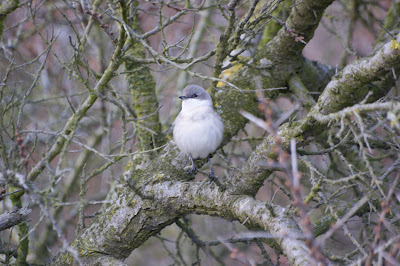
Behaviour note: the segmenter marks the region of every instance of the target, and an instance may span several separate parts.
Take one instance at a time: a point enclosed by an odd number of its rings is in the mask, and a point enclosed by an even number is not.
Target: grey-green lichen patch
[[[261,49],[271,40],[275,37],[277,33],[282,26],[280,23],[274,20],[271,20],[265,27],[260,41],[257,48]],[[285,20],[288,13],[289,14],[290,13],[290,9],[292,6],[292,0],[288,0],[290,1],[285,1],[281,2],[277,8],[273,11],[271,15],[275,17],[279,17],[280,19]]]
[[[319,99],[317,105],[317,110],[323,114],[327,114],[336,112],[348,106],[362,101],[367,93],[371,91],[374,95],[369,100],[376,99],[390,90],[394,83],[394,79],[390,77],[392,70],[397,71],[400,67],[400,54],[397,50],[393,50],[389,42],[370,57],[359,59],[346,66],[326,87]],[[370,86],[370,82],[375,82],[375,86]]]
[[[19,0],[10,0],[8,1],[4,1],[4,2],[0,4],[0,36],[3,36],[4,24],[6,18],[8,14],[12,12],[16,9],[18,8]]]
[[[137,117],[142,119],[136,121],[137,125],[137,137],[139,142],[138,149],[141,151],[151,150],[162,145],[164,141],[163,135],[161,133],[161,125],[158,114],[156,111],[158,107],[158,102],[155,93],[155,83],[148,67],[138,63],[126,61],[125,66],[126,70],[130,72],[127,75],[127,82],[130,90],[133,95],[133,108]],[[145,54],[144,48],[138,43],[134,43],[131,48],[127,52],[127,54],[135,57],[144,58]],[[153,158],[156,152],[151,152],[142,155],[146,157]]]
[[[259,66],[262,68],[269,68],[273,66],[273,65],[272,61],[266,58],[261,58],[259,61]]]
[[[224,139],[228,140],[240,130],[247,121],[244,117],[239,115],[239,110],[245,110],[251,112],[256,111],[256,107],[255,98],[253,93],[243,93],[235,89],[231,89],[228,93],[217,94],[215,102],[218,106],[222,106],[217,109],[223,120],[225,130],[224,133]]]

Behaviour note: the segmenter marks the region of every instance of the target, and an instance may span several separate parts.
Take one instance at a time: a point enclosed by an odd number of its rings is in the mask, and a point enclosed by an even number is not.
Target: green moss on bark
[[[383,26],[384,29],[382,29],[376,42],[376,44],[380,43],[385,41],[385,40],[388,35],[386,31],[390,31],[394,30],[395,27],[398,28],[399,19],[400,19],[399,13],[400,9],[400,2],[396,1],[393,1],[391,6],[385,17],[385,22]]]
[[[150,72],[149,67],[133,62],[126,61],[125,64],[125,69],[130,72],[127,75],[127,81],[129,89],[133,96],[133,107],[136,115],[140,120],[137,121],[137,133],[139,141],[139,150],[143,151],[155,148],[159,146],[164,142],[161,133],[161,125],[159,122],[159,117],[156,111],[158,107],[158,101],[155,92],[155,87],[156,85]],[[127,54],[134,57],[141,58],[145,58],[145,53],[144,49],[140,44],[135,42],[128,51]],[[152,130],[155,134],[151,132]]]
[[[263,30],[263,35],[259,43],[258,48],[261,49],[270,41],[274,38],[279,30],[282,26],[282,25],[275,20],[271,20],[265,27],[264,32]],[[283,21],[285,21],[286,17],[289,12],[292,5],[292,0],[288,1],[285,1],[279,4],[279,6],[271,15]]]
[[[4,27],[4,23],[7,16],[9,14],[15,10],[16,10],[19,4],[19,1],[17,0],[4,0],[0,5],[0,41],[2,38]]]
[[[136,122],[136,130],[138,143],[137,148],[140,151],[151,150],[160,146],[165,142],[165,140],[161,132],[161,125],[159,120],[159,116],[157,111],[158,107],[158,102],[155,91],[156,85],[150,71],[150,68],[146,65],[140,64],[136,62],[126,61],[125,64],[125,69],[128,73],[126,76],[128,87],[133,96],[133,109],[138,119]],[[131,46],[125,54],[136,58],[145,58],[146,56],[144,47],[138,42],[132,39],[130,44]],[[137,8],[138,3],[137,1],[133,1],[130,7],[130,19],[129,21],[133,29],[140,32],[136,6]],[[136,156],[135,161],[136,165],[144,163],[154,158],[157,152],[152,152],[150,153],[146,153]]]
[[[18,237],[20,242],[18,247],[16,265],[26,265],[28,261],[26,261],[29,249],[29,237],[28,239],[29,226],[26,222],[22,222],[18,224]],[[13,206],[15,206],[19,208],[22,208],[22,201],[21,197],[22,197],[24,193],[23,191],[10,195],[10,198],[12,202]],[[18,189],[12,186],[10,186],[9,191],[12,192]]]

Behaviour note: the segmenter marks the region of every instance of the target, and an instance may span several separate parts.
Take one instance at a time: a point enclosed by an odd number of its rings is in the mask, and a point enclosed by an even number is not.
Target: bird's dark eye
[[[197,94],[193,94],[192,97],[195,98],[199,96]]]

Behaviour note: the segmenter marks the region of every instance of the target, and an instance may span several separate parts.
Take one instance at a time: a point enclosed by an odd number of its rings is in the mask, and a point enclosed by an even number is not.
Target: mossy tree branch
[[[26,258],[27,259],[29,248],[29,237],[28,239],[29,226],[26,221],[21,221],[18,225],[18,236],[20,243],[19,242],[19,247],[17,251],[17,258],[16,263],[19,265],[25,265],[27,262]],[[10,196],[13,206],[18,207],[16,208],[22,209],[22,201],[21,197],[23,194],[23,192],[20,192],[13,194]],[[12,192],[18,189],[14,187],[11,187],[10,191]]]
[[[0,5],[0,40],[2,40],[3,33],[4,27],[4,23],[7,16],[9,14],[18,8],[19,4],[19,0],[4,0]]]
[[[149,66],[129,60],[125,60],[125,66],[128,86],[133,96],[133,109],[138,120],[136,122],[137,127],[136,127],[138,146],[138,151],[143,151],[152,150],[163,145],[165,141],[161,131],[161,124],[159,120],[159,116],[157,111],[158,107],[158,101],[155,92],[156,85],[150,71]],[[137,40],[130,40],[130,46],[125,55],[135,58],[145,58],[145,48]],[[134,0],[128,12],[128,7],[124,7],[130,18],[132,18],[130,23],[132,28],[136,32],[141,32],[138,20],[137,8],[138,2]],[[154,158],[156,154],[155,152],[151,153],[143,153],[136,157],[136,160],[138,164],[145,162]]]
[[[178,216],[190,213],[203,214],[222,217],[229,220],[237,220],[243,222],[249,227],[261,228],[269,232],[271,237],[277,241],[290,262],[297,266],[312,262],[307,247],[301,239],[303,235],[298,228],[295,221],[284,214],[284,209],[276,205],[267,206],[262,202],[258,201],[253,198],[240,195],[233,195],[227,192],[222,192],[215,184],[205,186],[201,183],[183,182],[162,182],[142,187],[142,193],[152,198],[147,200],[134,193],[127,187],[121,188],[119,199],[103,213],[110,222],[97,223],[86,230],[82,237],[75,241],[74,245],[83,256],[83,263],[93,264],[102,256],[107,255],[121,261],[129,255],[131,250],[141,245],[145,239],[158,233],[160,227],[164,227],[174,222]],[[66,253],[57,258],[54,265],[63,265],[68,257]],[[290,237],[280,237],[285,234]]]
[[[359,102],[371,91],[376,95],[371,99],[376,99],[386,94],[391,88],[396,80],[396,77],[393,77],[393,73],[397,73],[399,69],[400,55],[400,50],[392,47],[392,42],[388,42],[371,56],[357,60],[348,65],[334,77],[324,90],[314,110],[323,114],[327,114],[341,110],[343,108]],[[382,80],[384,85],[373,85],[372,82]],[[400,36],[398,34],[396,42],[400,42]]]

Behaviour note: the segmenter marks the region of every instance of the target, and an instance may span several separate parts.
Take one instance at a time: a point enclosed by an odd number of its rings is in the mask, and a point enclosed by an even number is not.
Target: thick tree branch
[[[107,208],[104,214],[113,223],[94,223],[85,231],[83,235],[74,242],[74,247],[78,249],[79,253],[87,255],[83,258],[83,263],[91,263],[98,260],[98,256],[108,255],[117,259],[121,260],[130,255],[131,250],[141,245],[145,239],[159,232],[161,228],[175,221],[177,216],[193,213],[217,216],[230,220],[237,220],[246,224],[247,226],[261,228],[269,232],[271,238],[277,242],[291,263],[297,265],[302,265],[313,262],[309,255],[310,251],[302,240],[303,235],[293,219],[285,214],[285,209],[273,204],[266,204],[248,196],[233,195],[226,191],[222,193],[216,185],[205,185],[201,183],[181,182],[162,182],[152,185],[148,185],[142,188],[142,193],[153,197],[150,201],[132,193],[129,188],[122,188],[123,193],[115,203]],[[63,265],[69,255],[65,254],[55,260],[55,265]]]
[[[9,14],[18,8],[19,2],[19,0],[4,0],[0,5],[0,42],[2,39],[4,27],[4,23],[7,16]]]
[[[400,68],[400,50],[392,48],[392,42],[387,42],[386,44],[371,56],[357,60],[348,65],[341,71],[337,74],[327,86],[320,97],[314,111],[326,114],[339,111],[343,108],[359,102],[364,98],[368,91],[373,89],[373,87],[363,87],[374,81],[384,80],[385,77],[393,83],[397,77],[395,79],[392,73],[398,73],[398,71],[391,72]],[[391,86],[382,86],[383,93],[387,93],[391,88]],[[400,35],[398,35],[396,41],[400,43]]]
[[[25,207],[25,208],[18,209],[16,208],[10,211],[0,215],[0,231],[2,231],[18,224],[28,219],[28,216],[31,211],[31,209],[29,209]]]
[[[127,78],[126,78],[129,89],[133,96],[133,107],[136,117],[146,117],[146,119],[138,120],[136,129],[138,142],[137,149],[139,151],[143,151],[152,150],[163,145],[165,141],[161,131],[161,124],[159,120],[158,110],[159,106],[155,91],[156,85],[154,80],[151,74],[149,66],[127,60],[124,65],[127,72]],[[124,13],[131,18],[131,27],[137,32],[142,32],[139,24],[137,11],[138,1],[134,1],[129,13],[128,11],[128,7],[120,1],[122,13]],[[145,58],[145,49],[140,42],[131,39],[131,47],[126,51],[126,55],[132,57]],[[149,160],[154,159],[156,152],[151,153],[144,153],[137,156],[135,162],[138,165],[143,164],[145,165]]]
[[[322,17],[324,11],[334,0],[325,0],[321,1],[309,0],[303,0],[293,7],[291,13],[283,27],[279,30],[277,35],[261,50],[259,52],[257,56],[258,66],[267,69],[269,74],[263,77],[264,80],[269,80],[270,83],[275,79],[282,84],[275,87],[280,86],[293,74],[297,72],[301,69],[303,58],[301,54],[305,46],[302,42],[296,40],[296,36],[301,36],[305,42],[311,40],[318,25]]]

